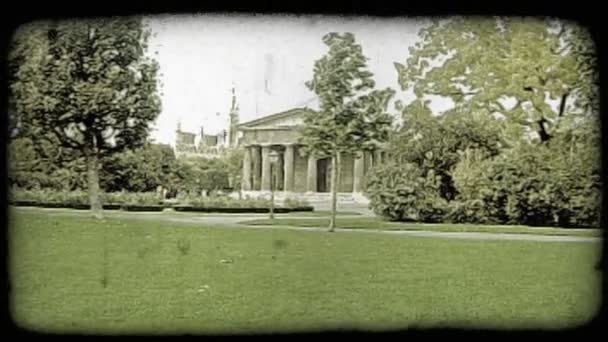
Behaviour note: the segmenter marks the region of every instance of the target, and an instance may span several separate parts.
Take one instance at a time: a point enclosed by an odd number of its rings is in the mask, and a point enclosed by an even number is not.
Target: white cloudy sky
[[[407,101],[409,97],[400,90],[393,61],[404,62],[408,55],[408,48],[416,42],[418,30],[424,25],[424,21],[412,19],[353,18],[265,16],[169,16],[148,18],[148,24],[153,34],[148,47],[160,64],[162,76],[162,112],[155,124],[154,139],[159,142],[173,143],[177,121],[181,121],[183,130],[197,133],[202,125],[207,133],[217,133],[226,126],[231,99],[231,86],[235,85],[240,111],[241,122],[297,107],[307,106],[316,108],[315,95],[307,89],[304,83],[312,78],[313,63],[328,51],[321,39],[327,32],[352,32],[368,58],[368,65],[375,76],[377,87],[383,88],[389,86],[398,91],[397,97]]]

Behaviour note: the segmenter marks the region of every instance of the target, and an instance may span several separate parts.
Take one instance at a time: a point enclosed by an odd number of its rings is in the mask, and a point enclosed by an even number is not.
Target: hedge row
[[[109,210],[142,211],[161,211],[165,208],[173,208],[177,211],[204,212],[245,213],[269,213],[270,200],[266,199],[254,199],[250,198],[240,199],[231,198],[226,196],[204,197],[189,195],[181,196],[176,203],[163,203],[155,193],[101,193],[100,198],[104,209]],[[24,190],[13,187],[11,194],[10,203],[17,206],[32,206],[48,208],[65,208],[85,210],[90,209],[88,193],[81,191],[66,191],[62,192],[45,190]],[[282,213],[297,211],[314,211],[313,207],[309,206],[307,202],[288,198],[283,205],[275,208],[275,212]]]
[[[269,213],[270,209],[269,208],[237,207],[207,207],[185,206],[177,205],[179,206],[173,206],[174,211],[187,212],[207,212],[230,213]],[[274,208],[274,213],[287,213],[292,212],[313,211],[314,207],[308,206],[306,207],[302,207],[290,208],[280,207]]]
[[[181,212],[236,213],[267,213],[271,210],[269,208],[251,207],[201,207],[177,205],[173,206],[163,205],[149,205],[145,206],[135,205],[103,204],[103,209],[108,210],[141,211],[149,212],[154,211],[158,212],[162,211],[166,208],[172,208],[176,211]],[[46,202],[24,201],[13,201],[12,204],[16,206],[52,208],[64,208],[82,210],[86,210],[90,209],[90,205],[86,204],[73,204]],[[301,207],[291,208],[280,207],[274,208],[274,213],[284,213],[295,212],[314,211],[314,208],[310,206],[305,206]]]
[[[22,200],[10,201],[10,203],[15,206],[28,207],[57,208],[64,208],[82,210],[90,210],[90,204],[57,203],[59,202],[42,202]],[[130,205],[118,204],[103,204],[102,206],[104,210],[114,210],[137,211],[161,211],[168,206],[163,205],[149,206]]]

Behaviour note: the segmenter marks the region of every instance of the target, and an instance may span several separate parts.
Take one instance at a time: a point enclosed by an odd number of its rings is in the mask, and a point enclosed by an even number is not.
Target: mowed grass
[[[378,330],[410,327],[563,328],[583,324],[594,316],[600,300],[600,274],[594,267],[600,258],[599,243],[552,243],[509,241],[471,241],[347,233],[333,234],[324,232],[230,227],[209,227],[199,224],[169,224],[157,221],[114,218],[98,221],[89,218],[34,211],[12,210],[9,235],[10,249],[11,312],[16,322],[25,328],[46,332],[163,334],[168,333],[242,333],[288,331],[312,331],[343,328]]]
[[[314,210],[316,211],[307,212],[303,211],[299,212],[291,212],[284,215],[290,216],[307,217],[305,216],[316,217],[328,217],[331,215],[331,211],[327,210]],[[361,215],[360,213],[352,211],[337,211],[337,215],[340,216],[357,216]],[[280,217],[285,214],[279,214],[278,214],[277,217]]]
[[[446,224],[430,224],[403,222],[397,222],[385,221],[378,217],[337,217],[336,224],[339,228],[383,230],[417,230],[447,232],[473,232],[496,233],[530,234],[543,235],[578,236],[592,236],[601,237],[601,229],[582,229],[542,227],[495,225]],[[327,227],[329,223],[329,217],[312,217],[310,218],[277,218],[272,220],[264,218],[263,219],[245,220],[239,224],[257,226],[281,226],[304,227]]]

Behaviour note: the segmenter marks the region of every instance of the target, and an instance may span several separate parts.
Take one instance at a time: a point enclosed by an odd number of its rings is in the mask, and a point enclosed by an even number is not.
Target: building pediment
[[[246,122],[237,125],[240,130],[256,130],[271,129],[292,128],[303,125],[304,115],[313,110],[306,108],[296,108],[283,112],[270,115]]]

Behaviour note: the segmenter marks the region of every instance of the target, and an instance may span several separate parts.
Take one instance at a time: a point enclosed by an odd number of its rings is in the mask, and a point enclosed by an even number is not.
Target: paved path
[[[380,234],[437,238],[460,239],[485,240],[510,240],[529,241],[552,242],[601,242],[601,238],[595,237],[569,236],[542,235],[526,234],[502,233],[466,232],[444,232],[413,230],[373,230],[361,229],[337,228],[334,233],[357,233]],[[285,229],[305,231],[327,231],[327,228],[304,227],[283,226],[279,229]],[[247,226],[251,228],[257,228],[272,229],[277,226]]]
[[[567,236],[523,234],[505,233],[463,232],[444,232],[413,230],[372,230],[360,229],[338,228],[334,233],[383,234],[436,238],[483,240],[507,240],[553,242],[601,242],[601,237]],[[106,216],[111,217],[129,219],[137,219],[196,224],[213,227],[220,226],[224,228],[273,229],[277,229],[276,226],[266,225],[247,226],[238,224],[248,220],[268,218],[268,214],[198,214],[178,213],[170,211],[160,212],[134,212],[106,211]],[[54,214],[64,216],[78,216],[83,217],[89,215],[88,211],[83,211],[67,209],[49,209],[41,208],[21,207],[17,209],[25,211],[32,210],[44,211]],[[292,230],[316,232],[325,232],[328,228],[282,226],[278,229],[283,230],[287,229]],[[296,216],[278,214],[277,217],[281,217],[297,219],[314,218],[314,216]],[[341,215],[341,217],[362,217],[355,215]]]

